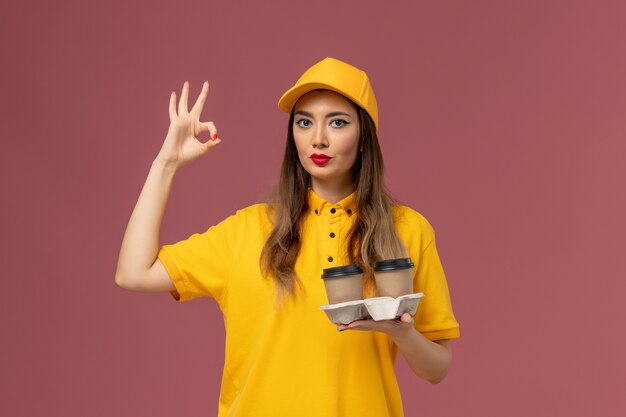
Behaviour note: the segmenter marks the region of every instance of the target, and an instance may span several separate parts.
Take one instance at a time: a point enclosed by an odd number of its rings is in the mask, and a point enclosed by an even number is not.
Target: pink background
[[[162,244],[183,239],[266,195],[277,177],[288,117],[277,109],[276,101],[307,66],[329,55],[366,69],[372,80],[380,106],[380,136],[387,167],[387,182],[395,197],[426,215],[435,228],[462,337],[453,342],[454,364],[445,382],[435,386],[414,377],[401,357],[397,370],[407,416],[621,416],[626,408],[623,297],[626,274],[624,265],[626,144],[626,7],[623,1],[476,1],[412,2],[318,1],[314,2],[272,1],[73,2],[4,2],[0,8],[1,82],[0,125],[2,301],[0,305],[0,416],[215,416],[223,361],[223,322],[215,303],[206,298],[178,305],[166,294],[129,293],[114,286],[114,272],[123,233],[150,166],[166,134],[168,95],[189,79],[194,101],[205,78],[212,84],[203,119],[216,121],[223,143],[217,151],[184,168],[176,177],[161,233]]]

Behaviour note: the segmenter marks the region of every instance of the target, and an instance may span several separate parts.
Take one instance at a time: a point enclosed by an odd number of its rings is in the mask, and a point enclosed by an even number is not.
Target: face
[[[335,182],[341,186],[351,184],[352,178],[351,170],[359,153],[360,126],[357,111],[350,101],[340,94],[327,90],[316,90],[303,95],[297,102],[294,109],[294,117],[293,134],[300,161],[305,170],[310,174],[313,183],[321,181],[326,183]]]

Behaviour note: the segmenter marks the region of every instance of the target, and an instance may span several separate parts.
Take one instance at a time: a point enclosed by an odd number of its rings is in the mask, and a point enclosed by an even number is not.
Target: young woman
[[[174,175],[184,165],[213,150],[220,144],[215,124],[198,120],[208,93],[207,82],[191,110],[187,109],[189,85],[185,82],[177,108],[175,92],[170,97],[170,127],[164,143],[152,167],[129,222],[121,247],[115,281],[119,287],[139,291],[169,291],[178,302],[206,295],[215,299],[222,310],[226,327],[225,359],[218,416],[403,416],[402,404],[393,366],[399,349],[416,375],[435,384],[443,380],[451,364],[451,339],[459,337],[459,326],[453,314],[447,284],[437,252],[433,228],[421,214],[407,207],[392,203],[383,189],[383,161],[377,137],[378,119],[376,100],[368,78],[363,71],[336,59],[326,58],[307,70],[279,101],[279,107],[289,114],[287,141],[276,197],[270,202],[244,208],[215,226],[175,244],[159,247],[159,229]],[[361,320],[335,327],[318,307],[328,302],[320,275],[325,268],[357,263],[364,269],[366,296],[376,296],[372,268],[378,260],[410,256],[414,264],[414,292],[425,293],[414,318],[407,314],[395,320]],[[202,144],[196,137],[206,131],[213,138]]]

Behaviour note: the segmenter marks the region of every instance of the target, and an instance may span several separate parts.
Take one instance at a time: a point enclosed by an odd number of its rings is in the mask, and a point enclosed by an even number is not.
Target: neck
[[[334,181],[326,181],[315,178],[311,178],[311,187],[316,194],[325,200],[332,204],[334,204],[340,201],[352,193],[354,190],[351,179],[342,182]]]

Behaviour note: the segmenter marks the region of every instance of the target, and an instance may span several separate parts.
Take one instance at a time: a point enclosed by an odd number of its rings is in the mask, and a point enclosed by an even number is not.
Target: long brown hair
[[[347,251],[350,263],[356,263],[364,270],[365,293],[375,294],[373,282],[373,268],[377,260],[406,257],[406,250],[395,232],[391,211],[393,201],[386,191],[383,180],[383,159],[374,123],[367,112],[352,102],[357,111],[360,125],[360,135],[359,146],[361,150],[352,169],[353,187],[356,193],[356,219],[347,236]],[[300,163],[293,133],[294,111],[290,113],[286,146],[278,183],[272,202],[268,204],[269,214],[274,226],[262,250],[260,264],[263,276],[274,278],[277,289],[277,300],[283,299],[285,295],[295,296],[297,286],[301,288],[301,282],[294,272],[294,267],[302,242],[302,224],[308,208],[308,189],[311,185],[310,175]]]

